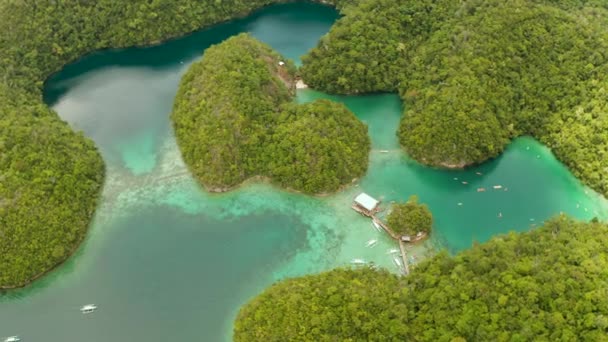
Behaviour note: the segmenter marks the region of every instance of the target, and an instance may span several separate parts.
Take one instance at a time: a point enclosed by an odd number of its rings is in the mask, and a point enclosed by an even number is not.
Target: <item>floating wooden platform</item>
[[[374,224],[380,227],[392,238],[398,242],[401,252],[401,256],[403,263],[402,270],[405,275],[409,274],[409,268],[405,246],[405,242],[414,243],[426,238],[427,233],[423,233],[410,238],[408,235],[409,240],[404,240],[402,236],[399,235],[389,228],[387,224],[386,224],[375,215],[380,211],[380,210],[377,204],[371,211],[364,208],[356,203],[351,204],[352,209],[364,216],[371,218]]]
[[[403,241],[399,240],[399,244],[401,252],[402,260],[403,258],[404,271],[405,275],[408,275],[410,273],[409,269],[409,265],[408,265],[406,252],[405,248],[404,243]]]

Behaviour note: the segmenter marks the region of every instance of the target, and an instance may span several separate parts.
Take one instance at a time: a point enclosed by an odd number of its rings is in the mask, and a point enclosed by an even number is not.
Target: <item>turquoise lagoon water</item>
[[[391,201],[405,200],[414,193],[433,210],[436,229],[431,239],[409,251],[419,260],[441,248],[456,252],[510,230],[525,231],[561,211],[582,219],[608,216],[606,201],[580,184],[544,147],[528,137],[516,140],[500,158],[469,170],[455,172],[425,168],[412,161],[399,149],[396,132],[402,109],[397,95],[336,97],[309,90],[299,91],[297,101],[304,102],[323,97],[344,102],[369,128],[373,146],[368,174],[354,185],[335,195],[319,198],[290,193],[265,184],[248,184],[227,194],[207,194],[196,184],[183,164],[171,128],[169,116],[180,77],[206,47],[246,30],[295,61],[318,41],[337,18],[335,10],[319,5],[297,3],[270,7],[241,20],[231,22],[153,47],[99,52],[74,63],[48,81],[45,100],[76,129],[81,130],[98,144],[108,167],[107,178],[101,203],[87,239],[75,256],[47,277],[24,289],[0,295],[0,337],[17,334],[25,341],[216,341],[230,340],[233,320],[240,306],[267,286],[280,279],[348,265],[353,258],[362,258],[397,272],[386,250],[396,247],[393,242],[374,230],[369,221],[350,209],[351,198],[362,190],[383,200],[385,209]],[[96,303],[100,309],[92,315],[82,316],[77,309],[86,303]],[[369,239],[380,240],[373,249],[365,246]],[[476,192],[479,187],[487,187],[487,192]]]

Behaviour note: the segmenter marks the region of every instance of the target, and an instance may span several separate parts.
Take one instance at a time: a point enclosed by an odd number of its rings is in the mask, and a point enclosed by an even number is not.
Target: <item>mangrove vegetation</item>
[[[452,257],[444,253],[421,263],[405,278],[368,267],[357,269],[339,269],[320,274],[285,280],[275,284],[253,299],[239,311],[234,330],[235,341],[505,341],[606,341],[608,334],[608,303],[605,298],[608,287],[608,226],[597,222],[581,223],[562,216],[550,220],[537,230],[525,233],[499,236]]]
[[[295,92],[295,65],[246,33],[241,34],[207,49],[201,60],[193,64],[182,79],[175,102],[172,117],[176,135],[184,160],[194,174],[209,191],[225,191],[254,176],[270,177],[284,187],[309,193],[326,193],[331,192],[363,175],[367,169],[370,140],[367,134],[367,127],[356,118],[344,105],[325,100],[302,105],[290,103]]]

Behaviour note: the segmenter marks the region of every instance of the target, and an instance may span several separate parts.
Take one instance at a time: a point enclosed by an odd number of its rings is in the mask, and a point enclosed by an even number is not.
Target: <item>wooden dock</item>
[[[401,254],[403,262],[405,275],[407,275],[410,273],[409,268],[405,246],[404,242],[400,240],[399,239],[399,244],[401,252]]]
[[[412,242],[416,242],[426,237],[426,234],[422,234],[411,239],[408,235],[405,240],[399,235],[389,228],[387,224],[386,224],[375,215],[382,210],[379,207],[379,202],[364,193],[363,193],[356,197],[352,205],[352,209],[364,216],[369,217],[372,219],[374,225],[380,227],[392,238],[398,242],[400,248],[402,261],[403,263],[401,270],[405,275],[409,274],[409,268],[405,246],[405,241],[412,243]],[[369,198],[376,202],[375,206],[372,209],[366,202]],[[363,195],[368,198],[363,198],[363,200],[358,200],[356,199]],[[399,267],[398,258],[395,262]]]
[[[404,243],[399,236],[390,229],[384,222],[379,219],[374,215],[371,215],[372,220],[381,227],[382,227],[385,232],[395,240],[399,243],[403,265],[405,275],[409,274],[409,267],[407,259],[407,256]]]
[[[384,231],[388,234],[394,239],[400,241],[400,237],[395,233],[383,222],[374,215],[371,216],[371,217],[374,222],[384,229]]]

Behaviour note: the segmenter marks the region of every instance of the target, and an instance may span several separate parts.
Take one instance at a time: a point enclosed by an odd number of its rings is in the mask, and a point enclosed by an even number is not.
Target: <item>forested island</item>
[[[234,331],[234,341],[572,341],[606,341],[608,334],[608,303],[604,295],[608,285],[608,226],[597,222],[583,223],[560,216],[546,222],[542,227],[527,233],[499,236],[452,257],[444,253],[421,263],[406,277],[400,277],[385,271],[377,271],[369,267],[357,269],[338,269],[320,274],[285,280],[273,285],[242,308],[238,315]]]
[[[226,191],[252,177],[260,176],[270,178],[284,187],[308,193],[327,193],[335,191],[366,173],[370,146],[367,128],[344,105],[326,100],[321,100],[301,105],[290,103],[295,93],[296,66],[248,34],[240,34],[206,50],[202,59],[192,65],[182,79],[175,102],[172,117],[176,135],[185,162],[203,185],[210,191]]]
[[[608,120],[606,100],[608,61],[604,51],[608,51],[606,1],[519,0],[421,1],[375,0],[362,0],[343,10],[345,15],[303,60],[302,74],[307,84],[316,89],[332,93],[355,94],[374,92],[399,92],[408,110],[403,116],[399,132],[400,142],[411,157],[424,164],[452,168],[460,168],[498,156],[513,138],[522,135],[532,135],[550,148],[573,173],[598,192],[608,195]]]
[[[42,100],[42,87],[46,79],[65,65],[90,52],[101,49],[153,44],[207,26],[245,15],[258,8],[283,1],[275,0],[175,1],[171,0],[154,1],[140,0],[121,2],[106,0],[73,3],[53,1],[15,1],[1,0],[0,5],[0,241],[0,288],[12,288],[26,285],[69,257],[83,239],[96,207],[104,177],[103,160],[92,142],[81,134],[73,131]],[[338,7],[349,1],[323,1]]]
[[[404,235],[413,237],[416,236],[427,236],[431,232],[433,221],[432,213],[425,204],[418,204],[418,196],[411,196],[406,203],[395,203],[391,205],[390,211],[387,217],[387,222],[389,227],[400,236]]]

